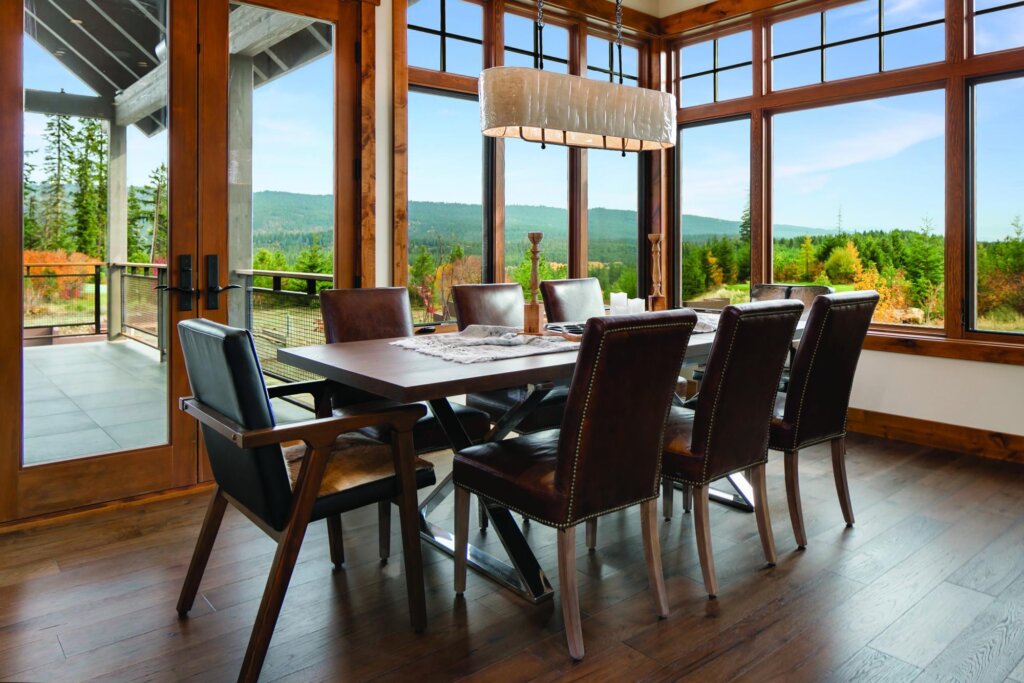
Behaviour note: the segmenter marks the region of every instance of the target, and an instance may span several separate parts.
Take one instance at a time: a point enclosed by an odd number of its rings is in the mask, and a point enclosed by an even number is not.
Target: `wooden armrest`
[[[334,416],[249,431],[236,422],[192,397],[184,397],[179,402],[180,409],[228,439],[241,448],[252,448],[300,440],[312,447],[329,446],[341,434],[369,426],[386,425],[400,432],[409,432],[426,411],[425,407],[419,404],[395,406],[391,405],[367,404],[344,409]]]
[[[312,380],[308,381],[298,382],[268,386],[267,388],[270,398],[276,398],[289,396],[293,396],[299,394],[309,394],[316,398],[328,391],[329,383],[327,380]]]

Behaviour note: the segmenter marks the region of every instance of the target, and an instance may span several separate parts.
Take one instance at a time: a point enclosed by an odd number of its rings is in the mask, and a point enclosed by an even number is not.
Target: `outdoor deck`
[[[168,414],[166,364],[161,362],[158,351],[136,341],[125,340],[114,342],[93,342],[24,348],[24,461],[26,465],[161,444],[166,442]]]

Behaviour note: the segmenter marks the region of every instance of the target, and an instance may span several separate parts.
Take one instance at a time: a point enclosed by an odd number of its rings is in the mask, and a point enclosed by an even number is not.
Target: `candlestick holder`
[[[529,232],[528,237],[531,244],[530,251],[531,264],[530,287],[530,300],[524,305],[524,333],[530,335],[541,335],[541,307],[538,301],[539,285],[539,245],[543,238],[543,232]]]

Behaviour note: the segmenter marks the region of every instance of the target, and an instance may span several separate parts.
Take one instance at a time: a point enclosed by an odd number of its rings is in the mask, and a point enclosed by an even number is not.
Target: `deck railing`
[[[104,321],[102,299],[103,294],[104,264],[97,262],[71,263],[53,263],[24,264],[23,285],[24,304],[23,335],[25,339],[53,340],[54,338],[102,334]]]
[[[119,273],[121,280],[121,334],[158,349],[165,354],[167,348],[167,336],[165,312],[166,299],[156,287],[166,284],[167,265],[163,264],[147,263],[128,263],[111,266],[111,274]]]

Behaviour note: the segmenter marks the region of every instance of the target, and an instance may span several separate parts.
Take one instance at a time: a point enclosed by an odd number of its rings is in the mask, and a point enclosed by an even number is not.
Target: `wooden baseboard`
[[[856,432],[938,448],[966,453],[997,460],[1024,463],[1024,436],[1004,433],[858,409],[849,408],[847,426],[849,432]]]

